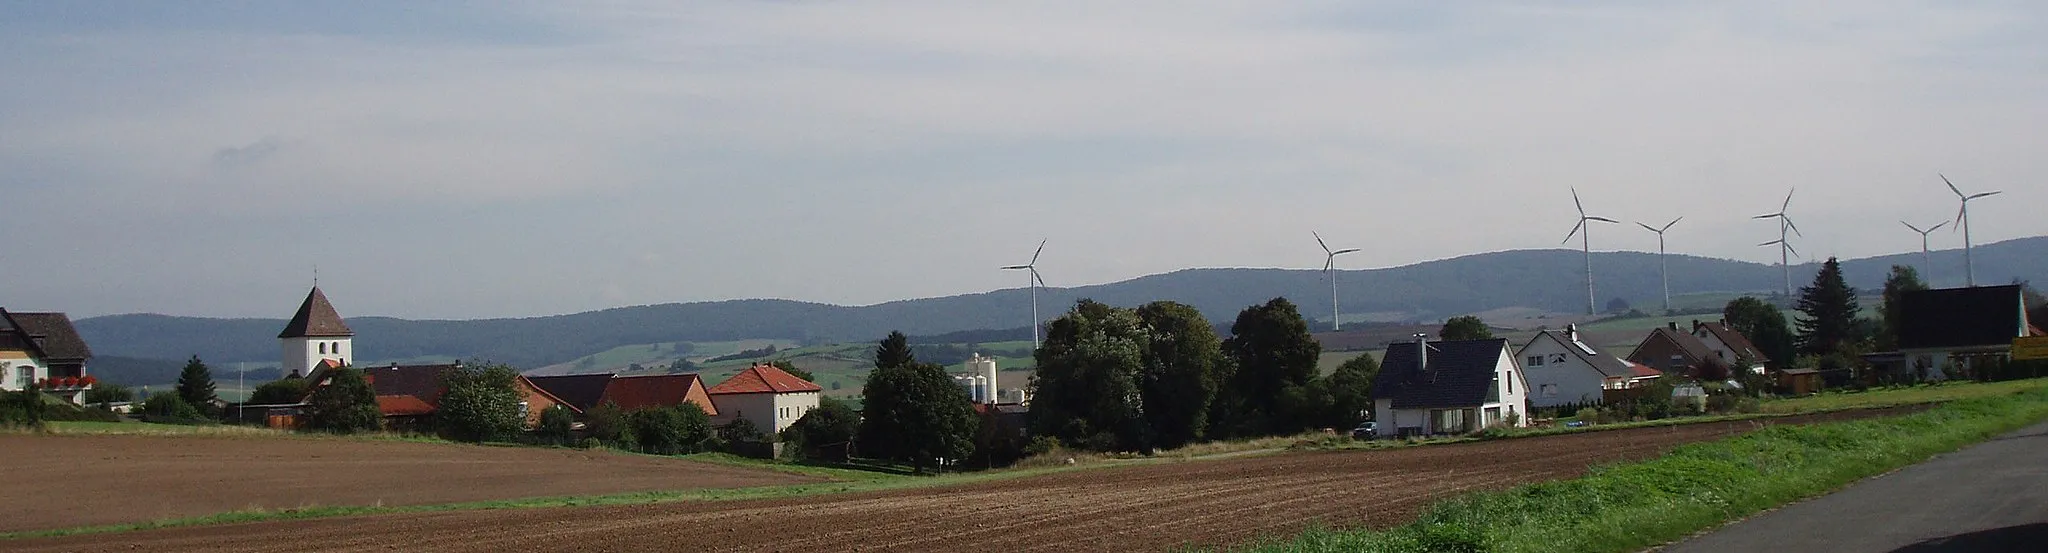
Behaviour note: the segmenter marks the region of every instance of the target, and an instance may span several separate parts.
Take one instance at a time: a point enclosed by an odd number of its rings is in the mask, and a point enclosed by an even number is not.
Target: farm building
[[[1518,353],[1529,387],[1529,400],[1532,407],[1550,407],[1563,404],[1601,402],[1605,391],[1630,389],[1646,385],[1662,375],[1659,371],[1602,352],[1581,341],[1576,325],[1568,325],[1565,331],[1546,330],[1538,332]]]
[[[17,391],[36,385],[46,394],[62,398],[74,404],[83,404],[85,391],[95,384],[93,377],[86,373],[86,362],[93,356],[66,314],[13,312],[0,308],[0,390]]]
[[[1377,431],[1381,437],[1467,433],[1498,425],[1526,426],[1528,415],[1527,382],[1506,339],[1426,342],[1419,339],[1415,342],[1391,345],[1385,354],[1372,394]]]
[[[821,387],[768,364],[757,363],[706,391],[717,408],[713,423],[722,425],[738,419],[747,419],[763,433],[774,435],[793,424],[807,412],[818,407]]]
[[[364,378],[375,393],[380,412],[389,428],[419,428],[425,426],[438,408],[442,395],[446,390],[444,382],[447,372],[466,370],[460,362],[451,364],[397,365],[362,368]],[[514,389],[520,398],[520,411],[527,429],[536,425],[542,412],[557,405],[574,406],[544,389],[522,375],[514,377]],[[314,370],[309,393],[331,383],[325,372],[341,367],[336,360],[323,360]]]
[[[711,416],[719,412],[708,396],[701,378],[696,374],[621,376],[610,373],[530,377],[529,381],[563,400],[564,404],[580,415],[607,402],[613,403],[623,410],[680,405],[687,402],[696,404]]]

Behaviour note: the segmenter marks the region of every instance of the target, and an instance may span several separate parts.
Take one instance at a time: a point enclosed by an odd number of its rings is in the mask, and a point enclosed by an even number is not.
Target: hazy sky
[[[1040,265],[1051,286],[1089,285],[1196,266],[1321,267],[1311,230],[1363,253],[1343,258],[1347,269],[1393,266],[1492,250],[1559,247],[1574,218],[1568,187],[1576,186],[1595,215],[1660,223],[1684,215],[1669,239],[1675,252],[1775,262],[1775,226],[1746,218],[1774,210],[1791,186],[1805,254],[1864,256],[1918,247],[1899,218],[1932,225],[1956,211],[1938,170],[1967,190],[2005,190],[1972,210],[1978,243],[2047,233],[2048,5],[2040,2],[1569,2],[1553,5],[1465,2],[781,2],[515,3],[0,2],[0,206],[8,224],[0,249],[0,306],[91,315],[117,313],[289,317],[318,267],[322,285],[344,314],[437,318],[545,315],[637,304],[761,297],[858,304],[1022,286],[1024,277],[995,267],[1025,261],[1042,237],[1050,241]],[[1595,249],[1655,250],[1655,236],[1632,225],[1596,228]],[[1962,236],[1941,231],[1937,247],[1958,247]]]

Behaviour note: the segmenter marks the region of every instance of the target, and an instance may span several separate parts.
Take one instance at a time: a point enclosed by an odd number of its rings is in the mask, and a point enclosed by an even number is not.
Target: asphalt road
[[[2048,423],[2042,423],[1933,460],[1852,486],[1837,493],[1783,508],[1665,548],[1664,553],[1695,553],[1739,551],[1775,551],[1873,553],[2039,552],[2048,550]]]

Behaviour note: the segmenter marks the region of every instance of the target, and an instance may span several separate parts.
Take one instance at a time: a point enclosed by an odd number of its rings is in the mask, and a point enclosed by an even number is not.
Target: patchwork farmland
[[[560,550],[565,551],[676,550],[753,551],[951,551],[968,544],[1017,552],[1167,550],[1186,545],[1223,545],[1294,533],[1312,526],[1387,527],[1410,521],[1430,502],[1468,492],[1576,476],[1596,465],[1655,457],[1675,446],[1743,433],[1767,424],[1796,424],[1900,414],[1918,408],[1894,408],[1745,421],[1606,431],[1498,441],[1364,451],[1300,453],[1077,470],[1033,477],[929,488],[760,500],[683,502],[618,506],[433,512],[195,527],[0,542],[9,551],[139,550],[158,551],[271,551],[283,542],[305,551],[366,551],[399,548],[444,551]],[[345,480],[299,496],[325,505],[368,500],[367,494],[397,494],[415,500],[474,498],[477,469],[497,474],[498,498],[529,491],[517,486],[580,481],[584,486],[627,486],[636,477],[651,489],[694,485],[731,486],[802,478],[676,461],[598,455],[575,463],[550,463],[551,456],[583,456],[577,452],[306,440],[242,440],[276,458],[262,460],[261,471],[290,471],[291,482],[319,482],[314,476],[339,471]],[[230,480],[229,457],[210,454],[196,457],[162,456],[169,465],[139,472],[156,478],[129,488],[66,494],[103,508],[136,502],[132,490],[192,489]],[[393,481],[364,452],[406,451],[408,446],[462,452],[439,462],[424,451],[410,451],[430,468],[404,470],[433,477]],[[37,514],[36,527],[77,526],[95,521]],[[108,463],[72,454],[87,475]],[[28,482],[59,474],[58,467],[40,463]],[[161,443],[131,442],[133,448],[172,447],[193,440],[167,440]],[[803,528],[800,532],[759,532],[759,528]],[[524,456],[531,459],[493,464],[492,459]],[[218,505],[245,507],[223,497]],[[129,517],[154,515],[130,510]]]

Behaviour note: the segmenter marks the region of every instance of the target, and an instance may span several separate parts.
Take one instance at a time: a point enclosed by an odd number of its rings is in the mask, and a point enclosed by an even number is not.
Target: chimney
[[[1414,336],[1417,338],[1416,345],[1418,371],[1426,371],[1428,368],[1428,358],[1427,354],[1428,348],[1427,344],[1428,336],[1426,333],[1419,333]]]
[[[1579,336],[1576,324],[1572,323],[1567,325],[1566,330],[1566,335],[1569,341],[1575,342],[1579,342]]]
[[[1672,331],[1677,331],[1678,327],[1676,321],[1671,321],[1667,323],[1668,325],[1668,329]],[[1695,320],[1695,329],[1698,323]]]
[[[1699,332],[1703,327],[1703,323],[1698,320],[1692,320],[1692,331],[1695,333]]]

